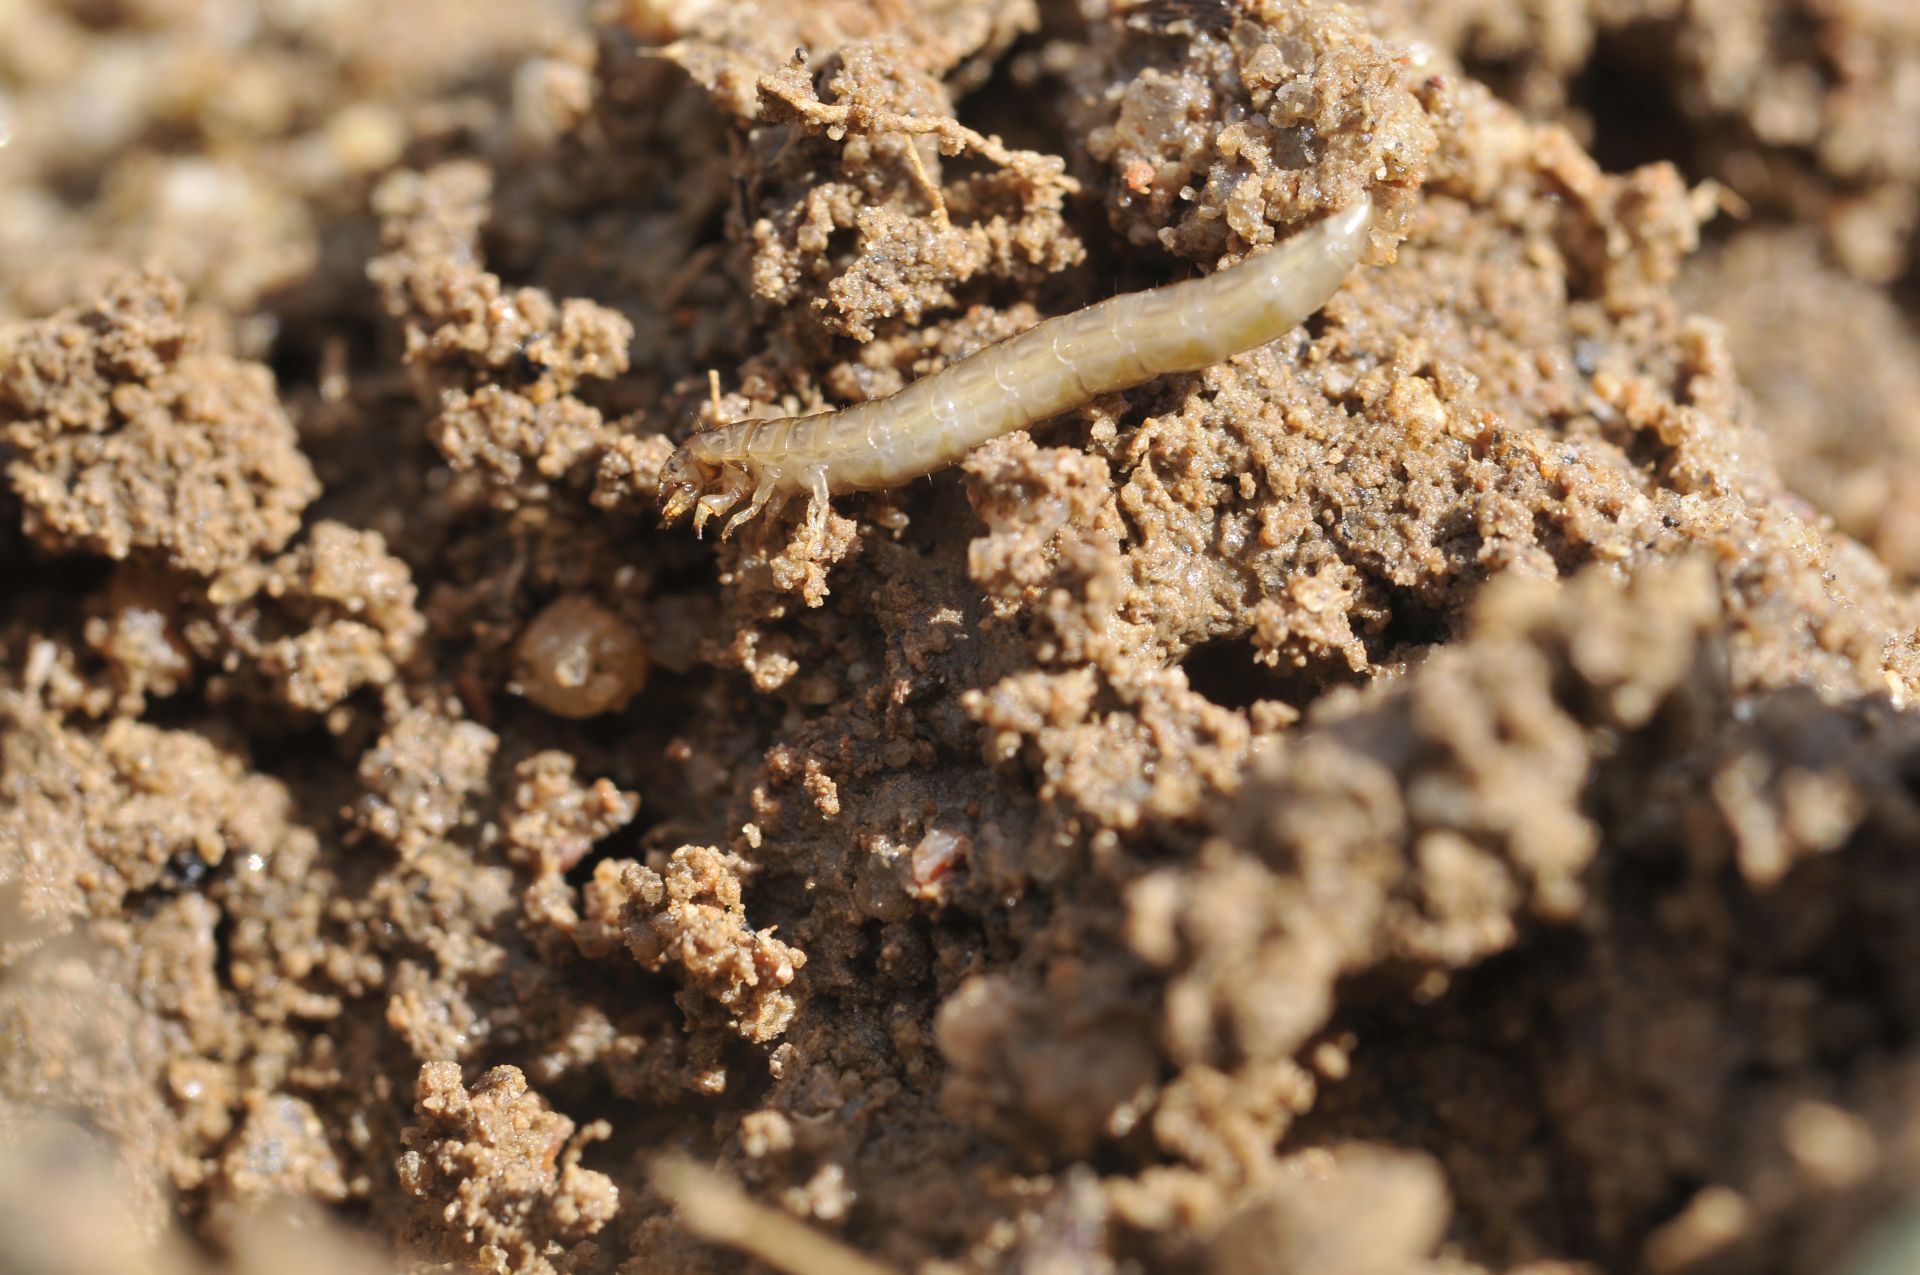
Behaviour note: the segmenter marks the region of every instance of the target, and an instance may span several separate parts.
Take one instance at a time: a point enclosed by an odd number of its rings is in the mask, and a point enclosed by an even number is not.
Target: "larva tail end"
[[[1300,320],[1320,307],[1364,256],[1368,242],[1373,209],[1371,197],[1363,192],[1356,201],[1308,227],[1281,245],[1269,268],[1277,272],[1276,283],[1296,289]]]
[[[1327,233],[1330,241],[1337,243],[1361,243],[1370,225],[1373,209],[1370,195],[1363,192],[1354,203],[1334,214],[1328,220]]]

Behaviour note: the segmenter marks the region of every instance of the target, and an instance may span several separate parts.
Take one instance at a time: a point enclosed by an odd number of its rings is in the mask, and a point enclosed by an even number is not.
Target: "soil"
[[[0,7],[0,1199],[0,1270],[618,1273],[783,1271],[1890,1275],[1920,1261],[1920,379],[1920,13],[1904,3],[1435,0],[604,0],[511,5],[24,0]],[[982,446],[948,472],[703,541],[655,516],[661,465],[694,429],[878,398],[1054,313],[1228,265],[1366,194],[1376,209],[1366,261],[1321,313],[1285,338],[1198,373],[1163,377]]]

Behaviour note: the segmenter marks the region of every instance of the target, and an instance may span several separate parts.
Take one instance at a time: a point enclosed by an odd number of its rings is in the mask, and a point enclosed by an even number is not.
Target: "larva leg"
[[[823,462],[808,466],[806,473],[806,480],[810,496],[808,519],[810,529],[818,540],[824,540],[827,516],[830,506],[828,479],[828,467]]]
[[[722,529],[720,539],[724,541],[741,525],[758,515],[767,507],[769,501],[775,490],[777,479],[772,477],[762,479],[754,491],[749,505],[732,516]]]
[[[697,536],[703,537],[705,524],[712,518],[723,515],[735,502],[735,498],[730,492],[722,491],[703,495],[696,502],[693,515],[693,525]]]
[[[712,518],[724,515],[747,494],[745,474],[730,468],[723,472],[720,488],[699,497],[696,503],[693,518],[696,535],[703,535],[705,525]]]

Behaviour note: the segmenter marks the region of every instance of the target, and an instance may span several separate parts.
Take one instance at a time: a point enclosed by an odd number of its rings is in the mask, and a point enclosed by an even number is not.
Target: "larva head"
[[[719,475],[719,466],[697,457],[689,446],[682,446],[671,455],[662,469],[657,490],[657,496],[663,521],[668,524],[676,522],[690,510],[701,493],[713,485]]]

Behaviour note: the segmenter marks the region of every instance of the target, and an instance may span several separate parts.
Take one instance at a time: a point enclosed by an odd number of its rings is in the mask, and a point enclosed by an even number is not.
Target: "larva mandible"
[[[1198,370],[1280,337],[1326,304],[1363,253],[1372,205],[1367,197],[1265,252],[1210,276],[1116,297],[1046,321],[918,380],[887,398],[802,417],[741,421],[694,435],[668,459],[659,481],[663,519],[670,524],[692,509],[696,532],[749,496],[749,504],[725,522],[722,539],[773,502],[804,490],[812,496],[811,520],[822,524],[830,495],[894,486],[954,463],[981,443],[1056,415],[1101,394],[1130,388],[1163,374]]]

